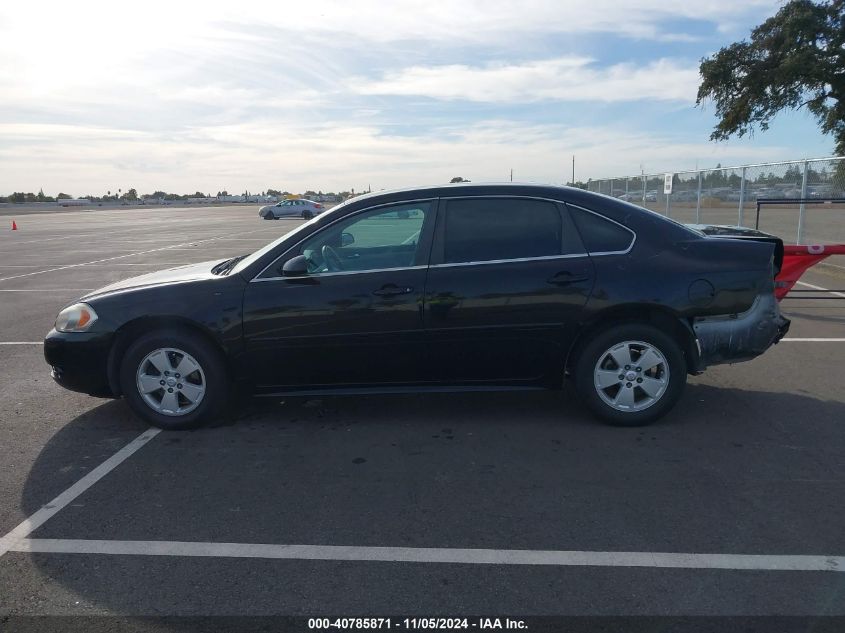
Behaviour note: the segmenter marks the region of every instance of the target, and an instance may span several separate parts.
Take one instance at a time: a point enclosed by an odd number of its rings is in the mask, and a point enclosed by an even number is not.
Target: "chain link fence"
[[[650,174],[588,181],[588,190],[631,202],[668,216],[683,223],[698,223],[755,226],[758,199],[796,199],[795,205],[762,205],[760,214],[759,229],[782,237],[786,243],[845,243],[845,203],[827,204],[798,203],[799,199],[845,198],[845,157],[759,164],[672,173],[672,193],[664,194],[664,174]]]

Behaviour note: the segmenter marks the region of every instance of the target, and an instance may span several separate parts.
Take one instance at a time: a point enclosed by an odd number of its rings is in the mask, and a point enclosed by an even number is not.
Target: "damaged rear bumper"
[[[791,322],[781,314],[778,303],[773,294],[759,295],[750,309],[742,314],[695,319],[693,324],[699,355],[696,374],[711,365],[740,362],[750,360],[765,352],[771,345],[776,344],[788,331]]]

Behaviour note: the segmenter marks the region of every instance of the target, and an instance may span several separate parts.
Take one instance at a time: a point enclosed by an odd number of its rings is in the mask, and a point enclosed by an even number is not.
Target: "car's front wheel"
[[[574,374],[577,391],[587,406],[604,421],[621,426],[640,426],[654,421],[666,414],[676,403],[682,392],[686,382],[687,369],[683,352],[676,340],[653,326],[635,323],[610,327],[593,336],[580,351],[576,362]]]
[[[131,344],[124,355],[120,369],[121,389],[129,405],[136,414],[157,427],[174,430],[197,427],[211,420],[225,408],[228,386],[225,365],[220,353],[201,336],[191,331],[179,329],[165,329],[143,335]]]

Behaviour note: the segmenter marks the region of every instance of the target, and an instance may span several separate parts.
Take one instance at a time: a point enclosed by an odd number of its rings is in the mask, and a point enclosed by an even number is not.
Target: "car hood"
[[[207,279],[218,278],[211,271],[215,264],[221,263],[219,259],[177,267],[138,276],[119,281],[90,292],[84,296],[83,300],[109,294],[161,285]]]

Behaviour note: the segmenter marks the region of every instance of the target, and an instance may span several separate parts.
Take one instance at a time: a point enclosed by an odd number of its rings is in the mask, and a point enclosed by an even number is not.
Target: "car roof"
[[[458,183],[395,189],[369,193],[352,198],[335,208],[351,210],[370,205],[429,198],[469,196],[523,196],[545,198],[584,205],[589,208],[600,207],[612,216],[619,214],[626,215],[631,213],[632,205],[615,198],[577,188],[560,185],[533,183]],[[617,207],[615,214],[610,208]]]
[[[465,183],[467,182],[392,189],[364,194],[348,200],[342,205],[347,208],[356,208],[361,204],[377,204],[427,198],[465,196],[486,196],[509,195],[539,197],[576,202],[598,198],[612,200],[611,198],[576,188],[559,185],[532,183],[495,182],[485,183]]]
[[[669,231],[682,238],[703,237],[679,222],[645,208],[617,198],[572,187],[550,184],[505,182],[501,183],[454,183],[423,187],[405,188],[369,193],[351,199],[332,209],[329,214],[354,212],[364,207],[384,204],[408,202],[426,198],[473,196],[519,196],[545,198],[577,205],[590,210],[599,212],[609,218],[635,230],[653,230]]]

